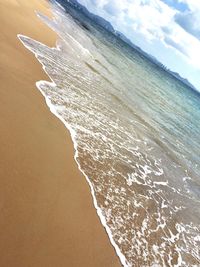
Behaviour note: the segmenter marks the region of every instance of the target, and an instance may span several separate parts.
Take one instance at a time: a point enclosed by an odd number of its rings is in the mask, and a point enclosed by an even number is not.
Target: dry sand
[[[55,44],[56,37],[54,33],[43,24],[35,15],[34,10],[39,10],[47,14],[51,13],[47,10],[48,4],[43,0],[0,0],[0,24],[1,28],[0,43],[0,116],[1,120],[0,131],[0,267],[50,267],[83,266],[104,267],[121,266],[113,248],[101,224],[94,208],[88,184],[77,168],[73,158],[74,151],[70,136],[63,124],[49,111],[42,96],[35,86],[36,80],[47,79],[40,65],[30,52],[20,43],[16,36],[19,32],[52,46]]]

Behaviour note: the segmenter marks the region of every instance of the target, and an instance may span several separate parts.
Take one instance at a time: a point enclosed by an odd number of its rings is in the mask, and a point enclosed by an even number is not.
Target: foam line
[[[35,56],[41,64],[44,71],[47,75],[51,81],[45,81],[41,80],[36,82],[36,86],[44,97],[47,105],[52,113],[62,122],[69,131],[73,142],[75,151],[74,158],[78,168],[85,177],[90,187],[91,192],[93,200],[93,203],[101,222],[105,229],[109,237],[111,243],[115,249],[116,253],[118,256],[121,262],[124,267],[131,267],[131,264],[127,262],[127,261],[125,257],[120,250],[120,249],[113,239],[112,233],[109,227],[106,223],[106,220],[102,213],[102,212],[97,203],[97,202],[92,184],[89,178],[81,168],[81,167],[78,161],[78,145],[76,141],[76,133],[74,129],[60,116],[56,110],[55,106],[51,103],[50,99],[45,95],[41,89],[42,84],[43,85],[49,85],[53,87],[57,86],[53,79],[51,77],[46,70],[45,65],[39,60],[38,55],[32,48],[28,46],[25,40],[33,40],[34,42],[38,42],[38,44],[43,45],[45,45],[28,37],[24,35],[20,34],[17,35],[17,36],[24,46],[29,50],[34,53]],[[53,50],[55,49],[60,50],[59,47],[52,47],[54,48],[49,48]]]

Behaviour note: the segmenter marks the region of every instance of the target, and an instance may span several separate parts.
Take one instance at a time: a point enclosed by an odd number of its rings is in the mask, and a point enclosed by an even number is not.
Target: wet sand
[[[59,267],[76,266],[111,267],[121,266],[113,248],[103,227],[100,222],[93,204],[88,184],[78,169],[73,157],[74,153],[73,146],[70,136],[63,124],[49,111],[42,96],[35,86],[36,81],[47,78],[40,65],[30,52],[20,43],[16,36],[19,33],[29,36],[51,46],[55,45],[56,35],[35,16],[34,9],[49,15],[48,4],[43,0],[0,0],[0,23],[1,27],[0,58],[0,116],[1,120],[0,133],[0,249],[0,267]]]

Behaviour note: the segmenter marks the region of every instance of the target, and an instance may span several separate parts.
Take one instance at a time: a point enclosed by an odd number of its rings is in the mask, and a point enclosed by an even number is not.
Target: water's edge
[[[53,79],[49,75],[46,70],[45,66],[40,60],[35,52],[23,42],[23,38],[33,40],[27,36],[21,34],[17,34],[17,36],[21,43],[29,50],[33,53],[42,66],[42,68],[47,75],[49,77],[50,81],[46,81],[42,80],[36,82],[36,86],[37,88],[43,96],[45,100],[46,104],[51,112],[61,121],[70,133],[74,148],[74,159],[81,173],[83,174],[87,181],[89,185],[92,196],[94,206],[100,219],[101,223],[105,229],[108,236],[112,245],[114,248],[118,257],[119,257],[120,261],[124,267],[131,267],[131,266],[127,261],[125,257],[120,250],[120,249],[113,239],[112,234],[110,229],[106,223],[105,217],[103,216],[102,212],[97,203],[97,202],[92,185],[89,178],[81,168],[81,167],[78,161],[78,152],[76,140],[76,133],[66,121],[59,115],[54,106],[49,99],[42,91],[40,87],[45,84],[55,87],[57,86]],[[58,46],[57,47],[53,47],[49,49],[55,50],[53,49],[60,50]],[[37,41],[39,45],[40,44],[43,45],[41,42]]]

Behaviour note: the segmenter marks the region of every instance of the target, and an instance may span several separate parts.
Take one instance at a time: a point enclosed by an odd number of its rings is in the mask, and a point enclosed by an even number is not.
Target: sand
[[[34,10],[38,10],[50,16],[48,5],[44,0],[0,0],[0,23],[1,27],[0,46],[0,116],[1,120],[0,131],[0,267],[35,267],[98,266],[104,267],[121,266],[115,252],[103,227],[100,222],[93,204],[88,184],[78,169],[74,160],[74,148],[69,134],[64,126],[49,110],[42,96],[35,86],[35,82],[42,79],[47,79],[40,65],[34,57],[19,41],[16,36],[19,33],[32,37],[51,46],[55,45],[56,35],[35,16]]]

